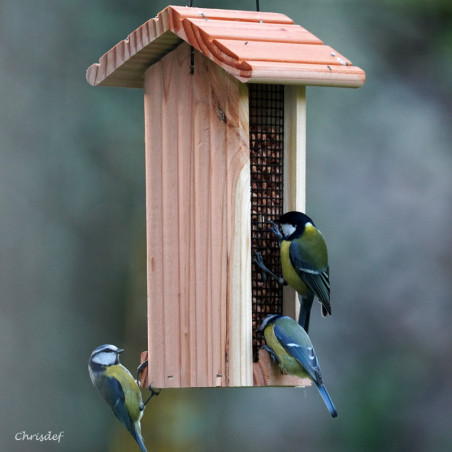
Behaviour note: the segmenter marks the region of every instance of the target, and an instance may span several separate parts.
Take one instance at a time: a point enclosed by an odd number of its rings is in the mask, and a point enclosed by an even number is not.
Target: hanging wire
[[[194,73],[195,66],[194,65],[194,59],[195,55],[194,52],[194,48],[195,47],[191,46],[190,64],[190,75],[193,75]],[[193,7],[193,0],[189,0],[189,7]]]
[[[256,11],[260,11],[259,0],[256,0]]]
[[[194,74],[195,66],[195,61],[194,63],[195,55],[194,48],[195,47],[191,46],[190,61],[190,75],[192,75]]]

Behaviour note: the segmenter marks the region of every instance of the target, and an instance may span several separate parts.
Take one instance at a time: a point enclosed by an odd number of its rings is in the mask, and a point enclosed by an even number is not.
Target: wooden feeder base
[[[311,381],[307,378],[302,379],[295,376],[282,374],[279,366],[277,363],[273,363],[270,355],[265,349],[259,349],[259,358],[258,362],[253,364],[253,380],[254,386],[286,386],[303,387],[311,385]]]
[[[262,348],[259,352],[259,358],[258,362],[253,364],[253,383],[255,387],[270,386],[306,387],[312,384],[308,378],[301,379],[295,376],[282,374],[277,363],[273,363],[269,353]],[[148,378],[148,369],[146,367],[141,374],[140,379],[140,386],[146,389],[149,385]],[[140,358],[142,364],[148,357],[148,351],[143,351]]]

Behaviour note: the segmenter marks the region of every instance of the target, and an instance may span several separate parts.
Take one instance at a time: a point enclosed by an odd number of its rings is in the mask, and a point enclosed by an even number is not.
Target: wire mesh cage
[[[275,274],[280,274],[279,242],[270,228],[270,221],[275,221],[283,213],[284,163],[284,85],[250,84],[249,90],[250,161],[251,165],[251,222],[252,254],[261,253],[265,263]],[[283,288],[274,278],[265,278],[257,265],[253,263],[252,270],[252,301],[253,361],[257,362],[259,349],[265,342],[262,334],[258,329],[263,319],[270,313],[283,313]]]

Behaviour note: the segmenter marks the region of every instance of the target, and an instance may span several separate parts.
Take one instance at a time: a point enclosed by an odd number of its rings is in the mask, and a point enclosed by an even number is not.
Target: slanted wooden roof
[[[93,85],[131,87],[143,88],[144,71],[184,41],[192,46],[242,82],[314,85],[345,87],[360,87],[365,81],[365,72],[354,65],[345,57],[284,15],[277,13],[212,9],[189,7],[168,6],[153,19],[148,21],[100,58],[99,62],[90,66],[87,72],[87,81]]]

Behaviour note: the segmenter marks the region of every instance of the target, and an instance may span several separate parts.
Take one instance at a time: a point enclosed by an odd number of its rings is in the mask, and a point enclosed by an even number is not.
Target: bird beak
[[[123,352],[125,350],[123,349],[118,349],[117,352],[117,354],[119,354]]]

